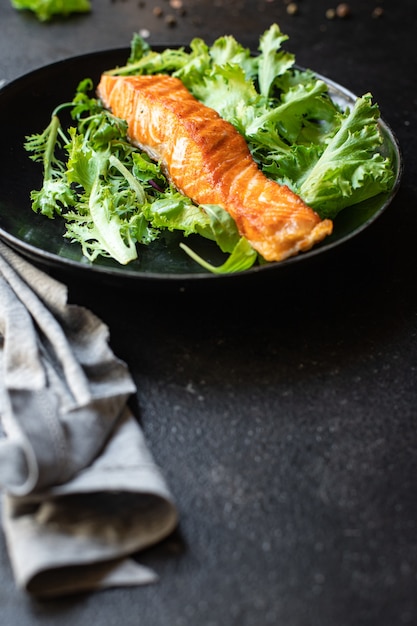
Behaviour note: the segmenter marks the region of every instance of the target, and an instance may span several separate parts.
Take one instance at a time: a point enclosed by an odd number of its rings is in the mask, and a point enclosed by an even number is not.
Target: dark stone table
[[[15,589],[3,537],[0,541],[0,622],[1,626],[67,625],[134,626],[410,626],[417,623],[417,148],[417,9],[414,0],[400,2],[351,0],[349,18],[327,19],[326,10],[335,6],[328,0],[298,0],[298,12],[292,16],[283,0],[183,1],[183,12],[170,8],[168,1],[92,0],[93,13],[41,25],[31,14],[15,12],[6,0],[0,4],[0,80],[10,81],[38,67],[80,53],[129,45],[133,31],[148,32],[150,43],[187,43],[195,35],[210,41],[225,33],[234,34],[244,45],[255,46],[261,33],[275,20],[289,36],[288,46],[299,62],[361,94],[370,90],[400,142],[405,166],[401,188],[389,208],[370,228],[332,252],[259,281],[211,282],[207,288],[176,290],[123,288],[67,277],[71,301],[91,307],[110,327],[112,349],[128,363],[138,387],[137,414],[155,458],[161,466],[179,507],[180,524],[173,536],[137,558],[153,567],[161,577],[158,584],[137,589],[123,589],[45,602],[35,601]],[[379,6],[385,10],[378,18],[373,11]],[[158,4],[164,15],[155,15]]]

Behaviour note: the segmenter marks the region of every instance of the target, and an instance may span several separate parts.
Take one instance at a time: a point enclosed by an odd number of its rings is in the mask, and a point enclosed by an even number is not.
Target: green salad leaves
[[[214,109],[245,137],[253,157],[265,174],[279,183],[287,185],[323,217],[334,219],[341,210],[388,190],[394,185],[394,173],[389,159],[381,154],[382,138],[378,124],[379,110],[369,93],[357,99],[351,109],[343,110],[331,97],[327,84],[311,71],[297,68],[294,57],[282,47],[287,38],[275,23],[260,38],[258,56],[229,36],[220,37],[210,46],[197,37],[188,48],[153,50],[138,34],[133,37],[130,56],[124,66],[111,69],[107,73],[121,75],[168,73],[177,76],[198,100]],[[126,123],[107,112],[97,98],[91,96],[94,86],[89,78],[81,81],[72,101],[61,105],[53,112],[49,126],[41,133],[26,138],[25,146],[33,160],[42,162],[44,175],[42,189],[31,193],[33,209],[51,218],[58,215],[66,221],[66,237],[80,244],[85,255],[93,262],[99,255],[110,256],[123,265],[138,257],[138,246],[150,244],[165,231],[182,231],[183,235],[197,234],[214,241],[228,257],[222,266],[215,268],[182,243],[183,250],[205,269],[214,272],[242,271],[263,260],[239,234],[232,218],[219,206],[197,206],[171,186],[159,166],[128,142]],[[65,126],[61,120],[66,110],[73,121]]]
[[[91,4],[90,0],[10,0],[13,7],[19,10],[29,10],[33,12],[40,21],[47,21],[56,16],[61,16],[66,17],[73,13],[85,13],[91,11]]]

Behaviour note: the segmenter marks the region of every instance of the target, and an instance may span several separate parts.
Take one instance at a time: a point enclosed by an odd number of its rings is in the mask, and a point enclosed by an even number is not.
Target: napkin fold
[[[128,405],[129,397],[137,391],[126,364],[114,355],[109,345],[109,328],[88,309],[67,303],[67,287],[29,263],[0,241],[0,486],[2,490],[2,523],[11,564],[17,585],[38,596],[52,596],[112,586],[145,584],[157,580],[156,573],[138,563],[132,555],[164,538],[173,531],[177,523],[176,507],[168,487],[148,448],[142,431]]]

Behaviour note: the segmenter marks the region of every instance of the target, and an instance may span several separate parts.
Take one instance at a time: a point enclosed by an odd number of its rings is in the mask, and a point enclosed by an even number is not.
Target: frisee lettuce
[[[91,11],[91,4],[90,0],[10,0],[13,7],[19,10],[31,10],[40,21],[47,21],[56,16],[61,16],[66,17],[73,13],[85,13]]]
[[[260,38],[258,55],[254,55],[231,36],[220,37],[210,47],[200,38],[192,39],[189,48],[154,50],[136,33],[132,39],[130,55],[125,66],[108,69],[109,74],[124,75],[168,73],[178,77],[197,99],[215,110],[245,137],[254,159],[267,176],[290,187],[322,217],[334,219],[341,210],[390,189],[394,182],[394,173],[389,159],[380,153],[382,139],[378,124],[379,110],[369,93],[357,99],[350,110],[343,110],[332,100],[326,83],[309,70],[296,68],[294,56],[281,48],[287,38],[274,23]],[[222,273],[245,270],[261,259],[245,239],[239,236],[235,223],[223,208],[211,205],[197,206],[170,185],[159,166],[129,143],[126,133],[126,123],[107,112],[99,100],[89,95],[94,86],[89,78],[79,84],[72,102],[64,103],[53,112],[49,126],[42,133],[27,137],[25,145],[33,160],[42,161],[44,173],[43,187],[31,193],[33,209],[49,217],[59,215],[66,220],[66,236],[80,244],[85,255],[93,262],[98,255],[111,256],[124,265],[137,257],[137,244],[149,245],[165,230],[180,230],[185,235],[198,234],[215,242],[229,257],[220,267],[213,267],[183,243],[181,249],[208,271]],[[75,124],[64,130],[59,116],[68,108]]]

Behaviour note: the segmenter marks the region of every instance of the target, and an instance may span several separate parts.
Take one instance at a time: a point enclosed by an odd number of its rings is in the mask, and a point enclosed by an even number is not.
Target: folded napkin
[[[108,344],[109,329],[87,309],[67,303],[67,291],[65,286],[33,266],[0,241],[0,486],[2,490],[2,523],[16,585],[37,596],[52,596],[112,586],[145,584],[156,580],[156,574],[131,557],[134,553],[159,541],[173,531],[177,523],[176,508],[167,485],[148,448],[143,433],[128,406],[128,399],[136,390],[126,365],[115,357]]]

